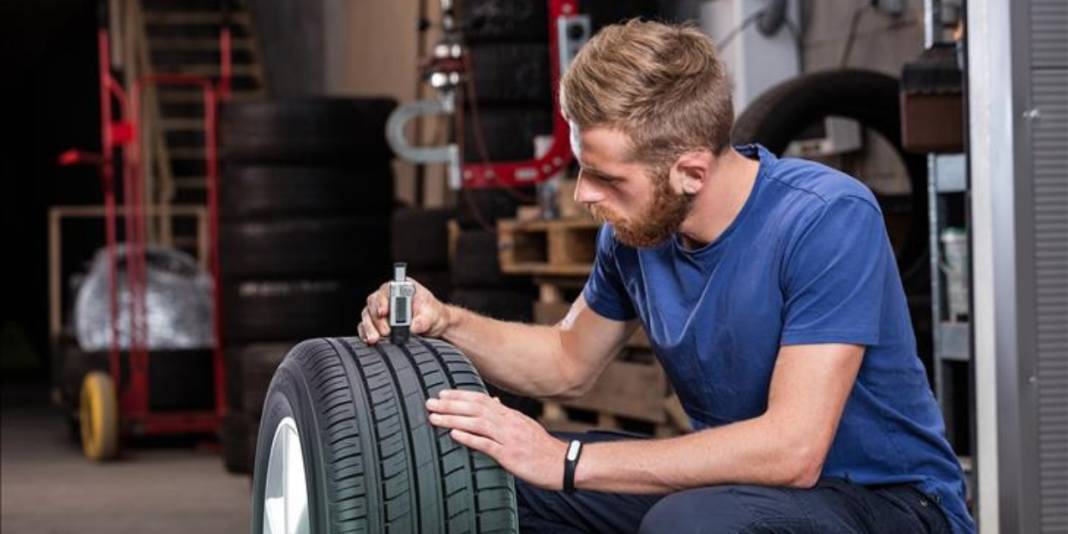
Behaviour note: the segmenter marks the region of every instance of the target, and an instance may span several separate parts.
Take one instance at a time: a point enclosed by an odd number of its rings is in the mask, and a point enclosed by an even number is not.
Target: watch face
[[[570,461],[574,461],[577,457],[581,444],[581,442],[575,440],[571,441],[566,455],[566,459]]]

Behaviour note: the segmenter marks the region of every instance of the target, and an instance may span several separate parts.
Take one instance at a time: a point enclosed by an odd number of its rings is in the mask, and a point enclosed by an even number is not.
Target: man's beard
[[[667,172],[653,176],[655,187],[653,200],[647,211],[634,218],[625,219],[620,215],[600,206],[591,206],[591,212],[596,218],[612,224],[616,239],[621,243],[630,247],[645,248],[654,247],[664,242],[676,233],[688,214],[692,205],[693,199],[690,195],[679,195],[671,191]]]

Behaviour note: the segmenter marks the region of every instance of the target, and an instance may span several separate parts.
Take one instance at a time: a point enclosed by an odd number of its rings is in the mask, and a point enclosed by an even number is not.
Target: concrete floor
[[[121,460],[106,464],[93,464],[84,459],[79,448],[70,440],[66,425],[59,413],[47,403],[47,388],[43,386],[5,386],[2,392],[0,408],[0,530],[3,534],[94,533],[168,534],[172,533],[221,534],[248,532],[250,497],[248,477],[226,473],[217,453],[185,444],[153,445],[126,449]]]

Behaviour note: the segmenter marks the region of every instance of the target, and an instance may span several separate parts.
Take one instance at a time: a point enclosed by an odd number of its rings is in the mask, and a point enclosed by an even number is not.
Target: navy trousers
[[[691,489],[664,495],[636,495],[581,491],[570,494],[540,489],[516,479],[520,532],[561,534],[582,533],[701,534],[760,533],[864,533],[881,534],[918,533],[949,534],[949,528],[945,516],[933,500],[910,485],[862,486],[839,479],[827,478],[810,489],[742,485],[725,485]],[[584,442],[606,441],[633,437],[624,434],[594,431],[583,434],[555,434],[565,440],[580,439]]]

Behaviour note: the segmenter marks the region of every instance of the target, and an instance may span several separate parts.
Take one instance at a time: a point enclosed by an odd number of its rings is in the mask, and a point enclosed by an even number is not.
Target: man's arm
[[[458,307],[448,306],[449,324],[441,336],[464,352],[484,377],[507,390],[542,398],[575,397],[588,390],[606,365],[618,352],[635,328],[636,321],[619,322],[602,317],[590,309],[581,294],[572,305],[566,317],[555,325],[531,325],[495,320]]]
[[[772,376],[767,412],[755,418],[670,439],[596,443],[585,446],[575,474],[576,488],[621,493],[664,493],[687,488],[729,483],[810,487],[817,481],[863,358],[863,346],[836,344],[786,346],[780,350]],[[448,391],[427,402],[433,424],[453,429],[451,434],[458,442],[486,453],[515,475],[541,487],[559,490],[562,485],[564,443],[549,435],[537,423],[477,392]]]
[[[411,333],[446,339],[466,354],[484,378],[510,391],[536,397],[563,397],[576,396],[589,388],[603,368],[620,349],[636,326],[636,321],[615,321],[602,317],[589,308],[582,295],[575,301],[564,319],[557,326],[533,325],[495,320],[458,307],[444,304],[418,282],[413,303]],[[372,345],[389,334],[388,317],[388,283],[368,297],[358,329],[361,339]]]
[[[811,487],[818,479],[862,360],[864,348],[856,345],[820,344],[787,346],[780,349],[771,380],[767,412],[755,418],[671,439],[591,444],[586,446],[576,471],[576,487],[588,490],[634,493],[659,493],[694,487],[731,483],[802,487]]]

